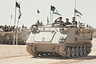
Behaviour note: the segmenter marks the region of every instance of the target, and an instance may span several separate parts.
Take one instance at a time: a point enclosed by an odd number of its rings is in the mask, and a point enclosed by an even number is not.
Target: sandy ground
[[[96,64],[96,42],[95,44],[96,40],[96,39],[93,39],[93,40],[92,44],[93,42],[92,52],[88,55],[90,56],[85,57],[70,59],[65,59],[61,57],[41,57],[35,58],[29,55],[28,56],[28,52],[27,54],[25,47],[26,49],[26,46],[19,46],[21,47],[17,46],[16,48],[12,47],[14,49],[12,49],[8,46],[7,50],[8,48],[8,50],[11,49],[9,52],[5,52],[6,50],[5,46],[6,47],[7,47],[5,44],[4,48],[2,44],[2,47],[0,44],[0,57],[2,56],[1,60],[0,58],[0,64]],[[2,51],[1,50],[2,49],[4,49],[4,52]],[[3,58],[3,57],[7,57],[6,56],[9,58]],[[14,56],[18,56],[19,57],[14,57]],[[9,54],[11,56],[8,56]],[[12,56],[13,55],[13,57],[9,57]],[[19,48],[19,52],[18,50]]]
[[[20,56],[25,55],[29,55],[26,50],[26,45],[0,45],[0,58],[9,57]]]

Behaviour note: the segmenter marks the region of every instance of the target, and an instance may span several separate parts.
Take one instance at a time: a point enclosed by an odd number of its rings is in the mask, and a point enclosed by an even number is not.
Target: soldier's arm
[[[56,24],[57,20],[57,18],[55,21]]]
[[[55,21],[55,23],[59,22],[56,20],[60,19],[58,17]]]

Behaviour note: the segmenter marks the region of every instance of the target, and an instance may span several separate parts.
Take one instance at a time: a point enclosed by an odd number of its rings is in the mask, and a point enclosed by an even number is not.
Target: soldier
[[[39,19],[37,22],[37,25],[40,25]]]
[[[15,29],[15,24],[12,28],[13,32]]]
[[[44,25],[43,24],[41,20],[40,26]]]
[[[10,30],[10,26],[8,26],[8,33]]]
[[[66,18],[66,23],[65,21],[64,25],[70,25],[72,23],[70,23],[68,18]]]
[[[24,25],[22,25],[22,28],[24,28]]]
[[[10,28],[10,31],[12,31],[12,25]]]
[[[4,29],[6,33],[7,31],[8,33],[8,26],[6,24]]]
[[[1,26],[3,30],[4,31],[5,31],[4,26],[1,25]]]
[[[60,25],[64,25],[64,22],[62,21],[62,17],[60,17],[56,19],[55,22],[55,23],[59,23]],[[58,20],[60,21],[57,21]]]
[[[75,21],[75,17],[73,17],[73,18],[72,24],[75,25],[73,24],[77,25],[77,21]]]
[[[2,28],[1,25],[0,28]]]
[[[88,24],[86,26],[88,29]]]

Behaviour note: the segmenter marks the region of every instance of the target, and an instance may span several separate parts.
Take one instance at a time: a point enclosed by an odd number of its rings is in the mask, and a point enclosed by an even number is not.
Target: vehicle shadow
[[[40,57],[32,57],[30,58],[42,59],[54,59],[57,60],[55,59],[59,60],[57,59],[62,60],[68,60],[68,58],[64,58],[60,56],[44,56]],[[96,59],[96,56],[90,56],[92,55],[88,56],[80,57],[76,58],[78,57],[74,58],[70,58],[72,59],[77,60],[91,60],[89,59],[93,60],[91,59]]]
[[[91,59],[96,59],[96,56],[92,56],[91,55],[87,56],[75,58],[73,59],[80,60],[91,60],[89,59],[93,60]]]
[[[64,60],[65,58],[60,57],[62,56],[41,56],[39,57],[32,57],[30,58],[42,59],[57,59],[58,60],[59,59]]]

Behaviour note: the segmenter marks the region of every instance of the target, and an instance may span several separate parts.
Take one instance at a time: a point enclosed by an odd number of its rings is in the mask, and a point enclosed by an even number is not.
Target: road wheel
[[[83,56],[83,51],[81,46],[80,49],[80,56]]]
[[[87,51],[86,46],[83,48],[84,54],[85,55],[87,55]]]
[[[72,47],[72,57],[75,57],[76,52],[74,47]]]
[[[26,49],[29,54],[35,57],[39,56],[38,55],[38,53],[32,51],[32,46],[27,46]]]
[[[68,47],[67,50],[67,56],[70,57],[71,57],[71,47]]]
[[[79,55],[79,51],[80,53],[79,47],[76,47],[76,55],[78,58]]]
[[[87,45],[87,53],[88,55],[91,51],[91,47],[88,47]]]

